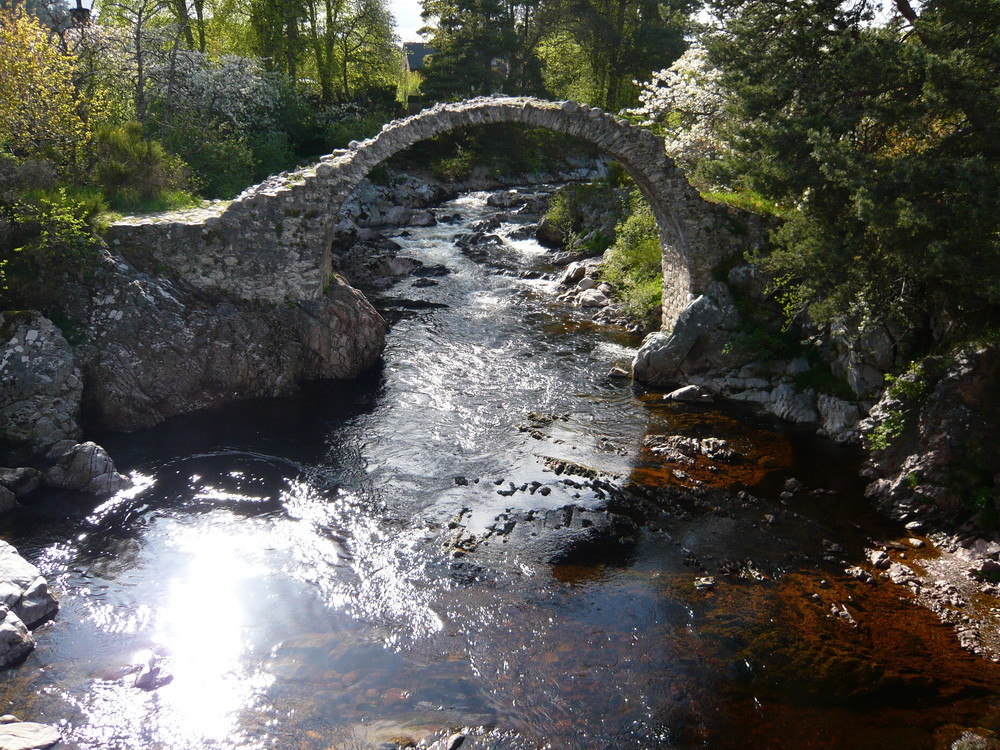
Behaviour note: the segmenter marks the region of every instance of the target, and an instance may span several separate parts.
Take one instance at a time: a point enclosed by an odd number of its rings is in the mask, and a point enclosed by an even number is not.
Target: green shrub
[[[874,452],[879,452],[887,449],[904,431],[907,423],[907,415],[901,411],[894,411],[889,413],[887,417],[867,435],[868,448]]]
[[[431,172],[437,178],[448,181],[456,181],[469,177],[477,163],[477,156],[475,152],[459,146],[453,155],[440,157],[431,164]]]
[[[164,130],[162,138],[164,145],[185,162],[190,170],[190,182],[205,198],[231,198],[255,182],[256,162],[251,144],[246,138],[236,133],[232,127],[221,123],[207,128],[205,123],[193,118],[175,121],[169,130]]]
[[[70,195],[64,187],[53,191],[29,195],[9,207],[13,242],[6,260],[9,268],[15,264],[32,273],[48,271],[58,273],[70,271],[87,271],[99,256],[100,243],[95,234],[98,217],[108,209],[100,194],[86,191],[78,196]]]
[[[614,289],[616,296],[623,304],[628,317],[645,329],[655,329],[659,325],[662,296],[661,252],[657,224],[648,205],[644,202],[634,202],[634,212],[617,226],[617,239],[606,255],[601,271],[601,277]]]
[[[112,208],[121,211],[138,210],[149,204],[162,203],[165,195],[176,195],[183,192],[185,185],[185,165],[179,158],[168,153],[161,143],[144,137],[141,126],[137,121],[118,126],[105,126],[98,129],[94,139],[94,182],[105,193]]]

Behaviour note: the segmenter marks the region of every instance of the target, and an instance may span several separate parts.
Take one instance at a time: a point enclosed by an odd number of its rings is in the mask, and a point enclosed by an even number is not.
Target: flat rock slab
[[[57,728],[50,725],[32,722],[19,722],[0,725],[0,750],[42,750],[53,746],[61,741],[61,735]]]

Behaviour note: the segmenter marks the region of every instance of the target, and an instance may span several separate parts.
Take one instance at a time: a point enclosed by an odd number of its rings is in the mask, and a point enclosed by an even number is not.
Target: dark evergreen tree
[[[716,180],[757,191],[779,205],[785,222],[775,236],[776,248],[766,261],[784,286],[791,311],[808,307],[815,313],[830,315],[853,309],[873,317],[941,315],[970,328],[994,324],[1000,297],[1000,109],[1000,6],[993,0],[926,0],[918,16],[906,0],[896,1],[897,17],[879,23],[872,3],[861,0],[714,0],[723,28],[706,39],[712,60],[721,67],[732,100],[724,135],[732,150]]]

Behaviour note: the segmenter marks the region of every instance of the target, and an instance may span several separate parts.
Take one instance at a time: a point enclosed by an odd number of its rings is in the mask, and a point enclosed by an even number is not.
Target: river
[[[68,748],[382,748],[441,738],[462,728],[469,748],[947,748],[965,727],[998,728],[998,670],[958,649],[953,633],[910,602],[906,590],[884,582],[862,584],[844,573],[845,566],[861,564],[867,539],[904,539],[908,533],[878,517],[861,499],[855,455],[737,407],[676,406],[607,373],[629,357],[636,342],[554,302],[545,251],[521,231],[525,219],[507,215],[485,259],[459,251],[454,237],[497,213],[479,193],[465,195],[436,210],[460,220],[397,235],[402,253],[444,273],[408,277],[377,300],[392,324],[383,366],[354,383],[309,383],[294,397],[244,402],[175,419],[139,434],[96,436],[141,488],[99,504],[59,492],[44,495],[4,520],[3,536],[40,567],[62,600],[57,619],[37,632],[38,647],[21,667],[2,674],[3,711],[61,725]],[[723,437],[744,456],[743,462],[695,462],[682,476],[663,467],[643,442],[648,435]],[[580,548],[578,540],[611,503],[629,529]],[[154,662],[165,683],[151,691],[134,687],[137,666]],[[670,490],[697,480],[728,492]],[[790,476],[808,488],[792,496],[780,496]],[[560,532],[548,521],[572,519]]]

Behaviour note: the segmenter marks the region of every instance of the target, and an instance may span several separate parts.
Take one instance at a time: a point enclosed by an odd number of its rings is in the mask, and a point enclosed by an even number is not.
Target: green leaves
[[[775,250],[762,262],[792,288],[815,315],[839,315],[860,304],[876,317],[933,316],[943,311],[962,320],[968,332],[995,317],[1000,271],[1000,177],[997,97],[1000,78],[1000,19],[994,0],[927,0],[912,31],[895,20],[876,25],[867,3],[832,0],[715,0],[724,27],[706,38],[710,58],[720,69],[728,107],[718,131],[730,150],[712,176],[724,185],[751,188],[778,205],[790,207],[783,226],[773,235]]]

